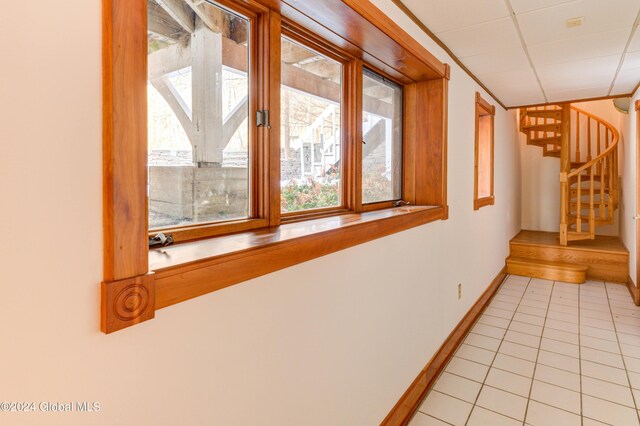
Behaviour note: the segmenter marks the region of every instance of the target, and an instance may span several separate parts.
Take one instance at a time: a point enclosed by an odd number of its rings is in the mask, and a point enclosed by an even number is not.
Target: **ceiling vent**
[[[579,17],[575,18],[569,19],[566,20],[566,24],[567,28],[571,28],[578,27],[582,25],[584,21],[584,17]]]

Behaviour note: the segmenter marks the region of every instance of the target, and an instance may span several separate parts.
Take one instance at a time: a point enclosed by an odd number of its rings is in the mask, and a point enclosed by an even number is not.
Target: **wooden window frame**
[[[495,130],[494,126],[495,110],[495,106],[483,99],[480,93],[476,91],[475,110],[475,144],[474,167],[474,210],[478,210],[482,207],[495,204],[494,187],[494,138]],[[484,116],[490,116],[491,127],[490,138],[490,195],[485,197],[479,197],[479,162],[480,140],[480,119]]]
[[[447,191],[447,100],[449,69],[368,0],[318,0],[310,3],[290,0],[216,0],[218,4],[257,20],[252,29],[258,60],[252,63],[259,82],[254,109],[270,109],[272,128],[250,126],[256,137],[257,192],[256,219],[177,228],[172,231],[180,244],[154,250],[148,248],[146,88],[147,82],[147,0],[103,0],[103,123],[104,279],[102,283],[101,330],[110,333],[153,318],[158,309],[302,262],[416,226],[448,218]],[[317,43],[350,60],[345,70],[346,110],[344,114],[347,152],[343,179],[344,209],[306,212],[289,217],[280,213],[280,92],[281,74],[280,37],[284,32]],[[403,198],[410,206],[391,208],[386,202],[363,206],[361,196],[361,147],[362,133],[362,72],[364,66],[403,85]]]

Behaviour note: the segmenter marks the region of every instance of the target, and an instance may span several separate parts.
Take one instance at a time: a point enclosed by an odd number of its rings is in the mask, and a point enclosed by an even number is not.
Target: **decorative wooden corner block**
[[[108,334],[122,329],[154,318],[155,314],[155,294],[154,275],[151,273],[146,275],[118,281],[108,282],[102,282],[101,325],[101,329],[104,333]]]

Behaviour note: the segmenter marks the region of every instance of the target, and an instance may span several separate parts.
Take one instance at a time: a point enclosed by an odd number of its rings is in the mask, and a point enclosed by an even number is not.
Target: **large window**
[[[365,70],[363,78],[363,137],[362,158],[362,202],[366,204],[402,199],[402,128],[403,124],[402,115],[402,87],[371,71]]]
[[[494,198],[494,121],[495,107],[483,99],[478,92],[476,94],[475,156],[474,177],[475,175],[474,206],[475,210],[487,205],[493,205],[495,201]]]
[[[104,114],[104,280],[102,288],[102,329],[108,333],[153,318],[155,310],[283,268],[448,216],[446,185],[447,93],[449,69],[369,2],[330,0],[299,1],[289,0],[104,0],[103,72]]]

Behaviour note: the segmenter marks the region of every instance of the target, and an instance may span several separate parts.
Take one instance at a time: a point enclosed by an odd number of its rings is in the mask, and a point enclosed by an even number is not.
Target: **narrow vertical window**
[[[475,135],[475,180],[474,209],[477,210],[485,205],[494,205],[494,124],[495,106],[491,105],[482,98],[479,93],[476,93],[476,112]]]
[[[248,120],[250,84],[249,71],[250,30],[249,19],[207,2],[196,4],[179,0],[171,2],[148,0],[148,108],[149,228],[154,229],[218,222],[251,217],[250,135]]]
[[[342,206],[342,128],[341,124],[342,110],[342,64],[326,56],[288,38],[282,38],[281,134],[281,208],[283,213]]]
[[[402,87],[366,69],[363,78],[363,115],[362,178],[362,204],[367,204],[402,199],[402,112],[403,96]]]

